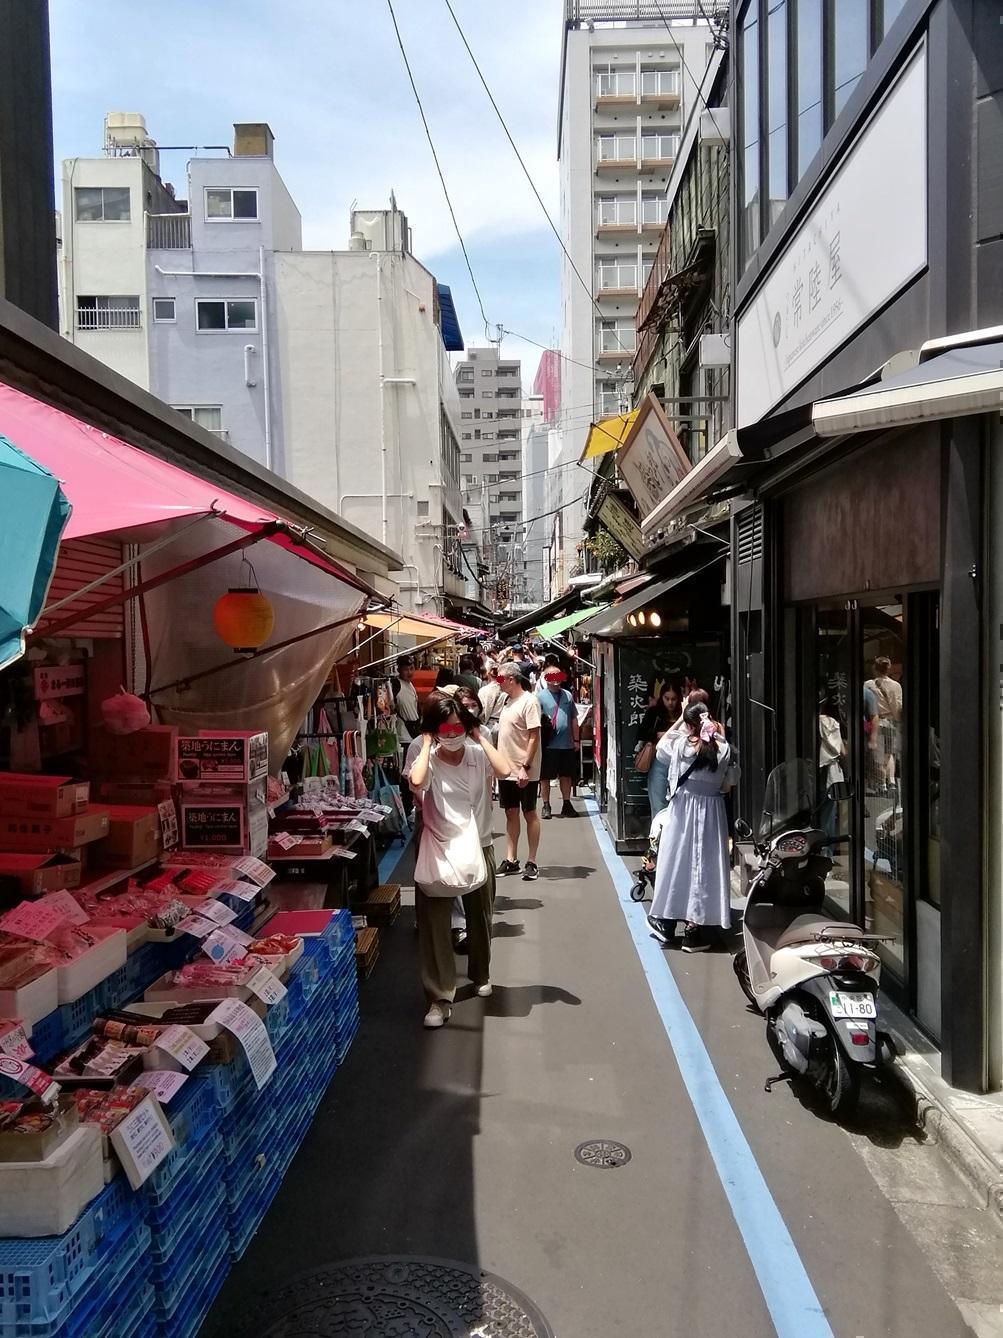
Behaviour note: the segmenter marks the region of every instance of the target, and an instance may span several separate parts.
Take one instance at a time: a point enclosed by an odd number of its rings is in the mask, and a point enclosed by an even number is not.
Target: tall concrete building
[[[460,403],[460,457],[461,489],[464,502],[478,511],[481,520],[483,561],[488,568],[495,607],[507,608],[525,601],[522,473],[523,469],[523,411],[520,360],[503,359],[497,346],[469,348],[465,359],[458,363],[454,371]]]
[[[543,394],[535,394],[523,400],[523,477],[522,481],[524,525],[523,533],[525,586],[526,603],[538,606],[546,601],[549,587],[547,556],[548,539],[550,534],[550,519],[547,515],[547,477],[549,462],[549,429],[546,420]]]
[[[637,307],[666,217],[665,192],[685,125],[713,49],[714,33],[706,19],[728,9],[720,0],[631,0],[566,0],[559,97],[558,140],[562,237],[568,252],[562,263],[561,465],[579,458],[591,421],[629,407]],[[561,517],[562,580],[572,573],[584,515],[584,502],[579,510],[572,506]]]

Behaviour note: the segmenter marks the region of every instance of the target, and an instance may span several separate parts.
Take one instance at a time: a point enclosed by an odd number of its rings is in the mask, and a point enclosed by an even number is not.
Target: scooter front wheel
[[[646,885],[642,879],[637,879],[630,888],[630,896],[633,902],[641,902],[645,899]]]
[[[742,948],[733,959],[733,968],[740,986],[748,1001],[755,1006],[758,1006],[751,985],[746,951]]]

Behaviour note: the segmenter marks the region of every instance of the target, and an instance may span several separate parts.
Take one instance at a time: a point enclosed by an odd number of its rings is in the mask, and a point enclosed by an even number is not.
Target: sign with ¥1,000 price
[[[110,1134],[110,1140],[128,1177],[131,1186],[135,1191],[143,1184],[176,1146],[175,1139],[155,1097],[151,1095],[127,1114]]]
[[[136,1087],[142,1087],[152,1092],[162,1104],[168,1104],[188,1079],[188,1074],[170,1070],[148,1070],[135,1079],[132,1085]]]
[[[210,848],[239,849],[244,846],[245,834],[245,809],[241,803],[208,802],[197,804],[182,803],[182,844],[188,848]]]
[[[276,1068],[276,1058],[266,1029],[260,1017],[244,1002],[231,998],[223,1001],[210,1013],[207,1022],[217,1023],[233,1034],[243,1048],[256,1085],[260,1089],[268,1082]]]

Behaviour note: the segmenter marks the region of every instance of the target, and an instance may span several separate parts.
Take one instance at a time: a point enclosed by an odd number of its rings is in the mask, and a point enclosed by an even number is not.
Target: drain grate
[[[575,1150],[574,1155],[576,1160],[585,1165],[601,1169],[615,1168],[626,1165],[631,1159],[631,1151],[626,1145],[612,1140],[592,1140],[580,1144]]]
[[[376,1257],[349,1260],[294,1278],[278,1292],[271,1294],[262,1326],[255,1329],[261,1338],[301,1338],[305,1334],[323,1335],[327,1338],[462,1338],[554,1338],[553,1330],[539,1311],[519,1290],[494,1274],[454,1261],[411,1257]]]

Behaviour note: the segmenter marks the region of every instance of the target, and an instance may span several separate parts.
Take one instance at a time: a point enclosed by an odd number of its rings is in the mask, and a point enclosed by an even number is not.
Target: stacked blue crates
[[[0,1240],[0,1338],[110,1338],[138,1330],[150,1315],[153,1298],[149,1255],[150,1233],[143,1221],[138,1200],[121,1175],[102,1191],[67,1232],[49,1238]],[[128,1327],[118,1324],[119,1311],[128,1322]]]
[[[154,1311],[158,1333],[175,1338],[195,1333],[215,1294],[207,1285],[228,1258],[228,1238],[224,1208],[224,1191],[220,1170],[223,1142],[219,1127],[219,1111],[212,1082],[192,1076],[165,1110],[177,1145],[138,1192],[151,1235],[149,1252],[155,1296]],[[192,1305],[192,1298],[197,1295],[205,1304]]]

